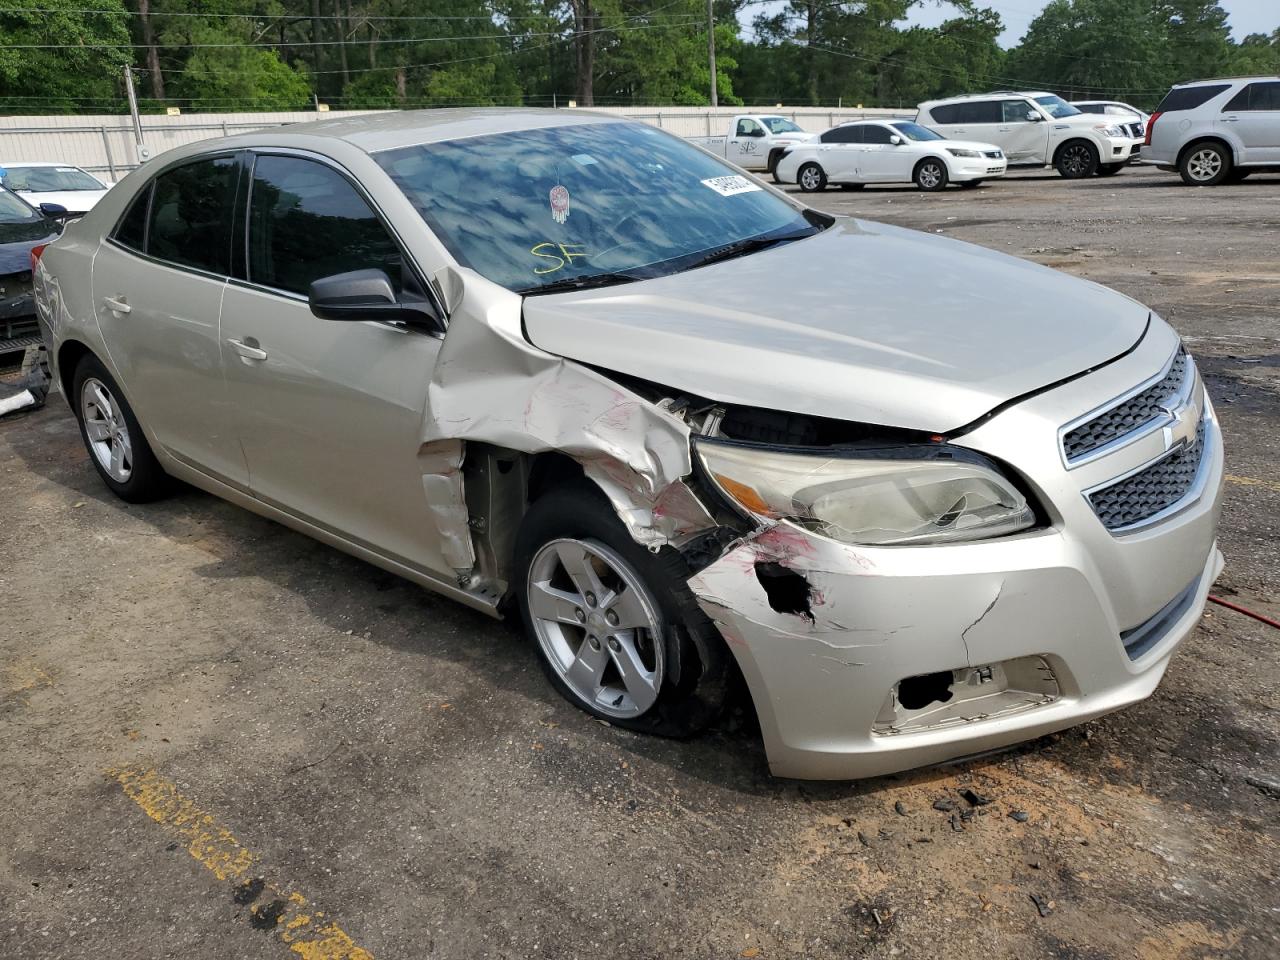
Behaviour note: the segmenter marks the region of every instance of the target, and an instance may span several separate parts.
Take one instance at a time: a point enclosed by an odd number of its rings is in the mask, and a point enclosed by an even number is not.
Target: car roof
[[[343,140],[369,153],[409,146],[495,134],[545,128],[628,121],[615,115],[572,109],[492,107],[488,108],[453,108],[394,111],[298,123],[236,136],[234,141],[251,146],[257,141],[264,143],[279,142],[282,137],[302,136]]]
[[[19,167],[72,167],[76,169],[82,169],[75,164],[68,162],[31,161],[27,160],[9,161],[4,161],[0,160],[0,168]]]
[[[1190,81],[1173,85],[1173,88],[1195,87],[1195,86],[1228,82],[1232,83],[1241,82],[1264,81],[1273,81],[1280,80],[1280,75],[1264,75],[1262,76],[1245,76],[1227,77]]]
[[[1034,98],[1044,96],[1057,96],[1049,91],[1025,91],[1003,90],[994,90],[983,93],[979,93],[959,95],[926,102],[921,106],[978,99],[986,99],[996,96],[1013,96]]]

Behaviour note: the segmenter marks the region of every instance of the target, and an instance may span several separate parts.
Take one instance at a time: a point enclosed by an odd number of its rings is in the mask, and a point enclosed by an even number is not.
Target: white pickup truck
[[[811,139],[815,135],[807,133],[792,121],[779,115],[763,114],[741,114],[733,118],[727,135],[721,136],[687,138],[693,143],[721,156],[746,170],[772,173],[786,147]]]

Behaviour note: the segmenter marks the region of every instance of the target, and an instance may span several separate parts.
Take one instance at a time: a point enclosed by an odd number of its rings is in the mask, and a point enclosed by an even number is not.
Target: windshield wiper
[[[568,277],[546,283],[518,289],[514,292],[526,296],[589,289],[637,281],[645,278],[620,272],[609,272],[579,277]]]
[[[759,236],[742,240],[713,250],[690,265],[689,269],[739,257],[780,244],[805,238],[819,231],[813,229],[779,236]]]

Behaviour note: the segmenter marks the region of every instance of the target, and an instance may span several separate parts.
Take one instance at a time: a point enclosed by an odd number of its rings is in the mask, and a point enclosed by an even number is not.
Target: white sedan
[[[777,178],[783,183],[798,183],[803,192],[817,192],[834,183],[848,189],[858,189],[869,183],[913,182],[923,191],[941,190],[951,181],[968,188],[1006,173],[1007,160],[1001,148],[992,144],[946,139],[929,129],[912,121],[861,121],[842,124],[826,131],[817,139],[790,147],[776,165]]]
[[[0,168],[3,185],[37,208],[42,203],[54,203],[65,207],[70,215],[77,216],[88,212],[106,193],[110,186],[77,166],[62,163],[21,161],[12,163],[0,162]]]

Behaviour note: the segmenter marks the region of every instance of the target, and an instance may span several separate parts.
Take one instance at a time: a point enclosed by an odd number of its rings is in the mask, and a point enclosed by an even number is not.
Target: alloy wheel
[[[918,175],[919,185],[926,189],[934,189],[938,187],[941,181],[942,175],[942,171],[939,165],[934,162],[929,162],[921,166]]]
[[[628,563],[615,552],[597,541],[566,538],[549,541],[536,552],[530,565],[526,589],[530,617],[539,645],[551,666],[574,695],[600,713],[619,718],[635,718],[647,712],[657,700],[664,676],[664,645],[658,605]]]
[[[1091,154],[1089,148],[1082,144],[1074,144],[1065,148],[1062,157],[1062,167],[1064,172],[1071,176],[1079,177],[1085,175],[1090,168]]]
[[[80,410],[90,449],[99,464],[114,481],[122,484],[127,482],[132,474],[133,464],[132,444],[127,423],[120,406],[105,384],[95,378],[86,378],[81,391]]]
[[[1218,151],[1211,148],[1202,148],[1191,155],[1187,163],[1187,169],[1191,178],[1199,182],[1212,180],[1220,173],[1223,163],[1222,156]]]
[[[821,175],[817,167],[809,166],[802,171],[800,177],[800,184],[807,190],[813,191],[818,189],[821,184]]]

